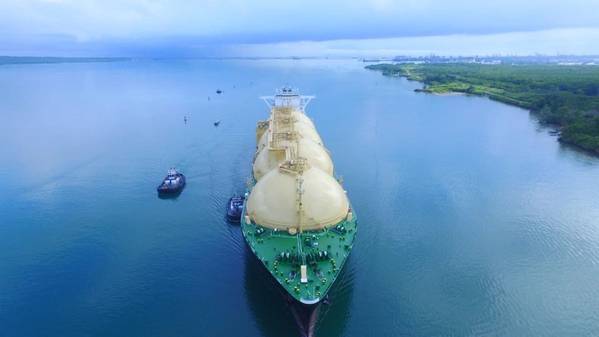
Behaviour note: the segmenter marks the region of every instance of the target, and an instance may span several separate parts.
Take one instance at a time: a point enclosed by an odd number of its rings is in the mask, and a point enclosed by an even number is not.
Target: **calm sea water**
[[[599,159],[559,144],[527,111],[475,97],[414,94],[417,84],[367,71],[357,61],[219,61],[181,60],[82,64],[0,66],[0,336],[67,336],[294,336],[298,334],[291,314],[245,247],[238,227],[227,224],[223,218],[225,203],[234,192],[243,192],[255,145],[254,124],[267,116],[266,106],[256,98],[288,83],[318,97],[308,109],[331,153],[361,222],[354,250],[321,315],[316,334],[322,336],[599,336]],[[177,199],[159,200],[154,190],[171,165],[186,173],[189,185]]]

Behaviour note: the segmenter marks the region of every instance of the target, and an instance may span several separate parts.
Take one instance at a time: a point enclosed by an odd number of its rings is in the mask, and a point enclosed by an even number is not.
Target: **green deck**
[[[278,231],[245,221],[245,207],[241,221],[242,233],[251,250],[283,288],[295,299],[306,304],[313,304],[319,302],[327,293],[339,274],[352,249],[357,227],[357,219],[354,213],[351,221],[345,220],[332,227],[316,231],[306,231],[292,235],[285,231]],[[303,264],[307,265],[307,283],[301,283],[300,267]]]

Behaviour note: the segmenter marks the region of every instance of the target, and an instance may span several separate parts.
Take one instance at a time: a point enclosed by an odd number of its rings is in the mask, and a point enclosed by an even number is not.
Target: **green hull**
[[[347,219],[334,226],[319,231],[306,231],[292,235],[285,231],[276,231],[247,221],[244,208],[241,220],[241,227],[243,235],[251,251],[290,296],[301,303],[310,305],[318,303],[324,298],[339,275],[352,249],[357,229],[357,219],[354,214],[351,219]],[[307,282],[302,283],[300,267],[304,263],[307,267]]]

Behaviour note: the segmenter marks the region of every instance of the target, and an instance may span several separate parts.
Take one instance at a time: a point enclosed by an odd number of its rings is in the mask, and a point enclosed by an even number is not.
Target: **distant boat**
[[[186,184],[186,180],[184,175],[176,170],[175,168],[168,169],[167,176],[163,180],[163,182],[157,187],[157,191],[159,195],[171,195],[175,194],[180,193]]]
[[[219,120],[217,121],[215,121],[214,124],[215,127],[218,127],[221,121]]]
[[[217,89],[216,92],[217,94],[221,94],[223,91],[219,89]]]

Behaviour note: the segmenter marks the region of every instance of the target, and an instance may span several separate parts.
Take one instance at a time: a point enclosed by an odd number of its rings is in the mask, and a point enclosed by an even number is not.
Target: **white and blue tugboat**
[[[185,186],[186,182],[185,176],[174,168],[169,168],[167,175],[164,179],[162,183],[157,187],[157,191],[159,195],[172,195],[179,194]]]
[[[227,207],[227,211],[226,216],[228,221],[232,223],[240,223],[241,217],[243,211],[245,196],[232,196],[229,200]]]

